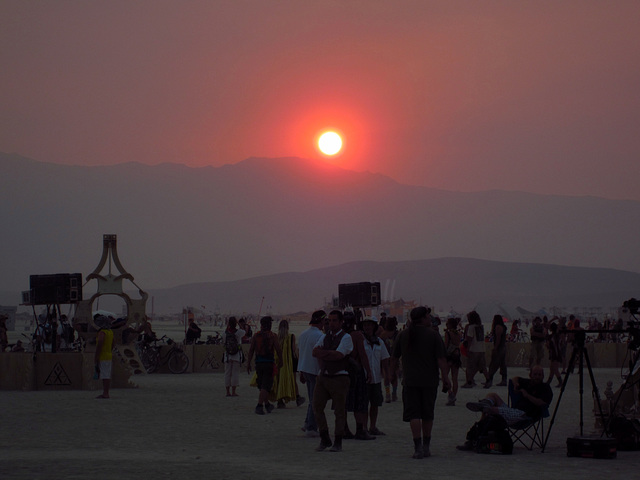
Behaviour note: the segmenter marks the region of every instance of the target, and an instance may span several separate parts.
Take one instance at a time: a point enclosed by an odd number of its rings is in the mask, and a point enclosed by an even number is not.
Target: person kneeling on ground
[[[544,369],[540,366],[534,366],[530,371],[530,379],[518,377],[512,379],[515,396],[515,402],[511,407],[497,394],[493,392],[488,394],[485,398],[477,402],[470,402],[466,404],[468,409],[475,412],[482,412],[484,416],[490,414],[497,414],[504,418],[509,427],[527,418],[535,420],[541,417],[552,401],[553,395],[552,389],[544,380]],[[461,450],[469,450],[472,446],[467,444],[456,447]]]

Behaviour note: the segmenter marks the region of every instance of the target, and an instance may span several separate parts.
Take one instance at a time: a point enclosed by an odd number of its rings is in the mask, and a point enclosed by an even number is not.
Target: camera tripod
[[[584,382],[584,360],[586,363],[592,386],[592,393],[596,401],[601,418],[603,418],[603,412],[599,394],[588,353],[585,347],[585,343],[586,333],[600,333],[600,330],[576,330],[571,332],[574,336],[575,340],[575,344],[561,388],[560,394],[557,400],[541,452],[544,453],[559,407],[571,373],[573,372],[576,362],[578,362],[580,406],[580,436],[583,436],[584,415],[583,406]],[[604,433],[608,433],[606,423],[604,426]]]

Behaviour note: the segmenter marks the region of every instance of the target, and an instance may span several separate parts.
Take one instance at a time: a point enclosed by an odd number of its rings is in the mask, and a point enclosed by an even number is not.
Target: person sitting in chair
[[[468,410],[479,412],[497,414],[503,417],[509,426],[526,419],[536,420],[540,418],[551,403],[553,396],[553,392],[550,386],[544,382],[544,369],[538,365],[530,369],[530,379],[518,377],[512,378],[513,390],[510,394],[512,401],[510,406],[496,393],[492,392],[478,402],[470,402],[466,404]]]

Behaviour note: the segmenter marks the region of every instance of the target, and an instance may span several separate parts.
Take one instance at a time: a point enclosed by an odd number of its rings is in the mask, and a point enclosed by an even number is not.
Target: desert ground
[[[131,378],[138,388],[114,389],[110,400],[97,400],[95,391],[0,391],[0,479],[119,479],[164,478],[259,479],[396,478],[475,478],[480,480],[498,478],[538,479],[543,477],[570,479],[622,477],[640,472],[640,452],[618,452],[617,459],[605,460],[567,457],[566,439],[580,434],[580,408],[579,377],[576,372],[570,376],[549,435],[545,453],[516,446],[512,456],[487,455],[458,451],[455,446],[464,442],[466,432],[481,415],[465,409],[465,402],[481,399],[488,391],[482,388],[460,389],[456,407],[446,407],[446,394],[440,393],[436,407],[431,458],[412,460],[413,445],[408,425],[402,422],[402,401],[382,404],[377,426],[387,434],[372,441],[344,440],[342,453],[314,452],[318,439],[305,437],[301,429],[306,412],[307,403],[298,408],[292,404],[261,417],[253,412],[257,398],[257,390],[249,386],[250,376],[243,370],[237,397],[225,397],[224,376],[219,373],[174,375],[168,374],[137,375]],[[584,374],[584,435],[595,434],[591,380]],[[596,384],[602,396],[609,380],[615,391],[623,382],[620,369],[594,369]],[[182,326],[158,326],[158,332],[179,339]],[[524,368],[509,368],[509,376],[527,376]],[[298,335],[307,325],[292,325],[292,331]],[[506,387],[494,387],[490,389],[506,396]],[[555,388],[552,415],[561,390]],[[545,422],[545,434],[549,432],[550,418]],[[351,414],[348,422],[354,430],[355,422]],[[211,331],[203,329],[203,339]],[[465,374],[460,371],[460,385]]]
[[[517,446],[511,456],[487,455],[458,451],[455,446],[463,442],[467,430],[480,415],[465,409],[465,403],[482,397],[487,391],[481,388],[460,390],[456,407],[445,407],[446,394],[439,394],[430,459],[412,460],[412,443],[407,424],[401,421],[401,401],[383,404],[377,426],[387,434],[372,441],[344,440],[342,453],[314,452],[318,439],[305,437],[301,429],[307,405],[274,410],[270,415],[259,416],[253,413],[258,391],[248,386],[250,377],[245,373],[241,375],[240,397],[225,397],[223,374],[152,374],[133,377],[138,388],[114,389],[110,400],[97,400],[95,391],[0,391],[2,435],[0,439],[0,479],[84,479],[197,478],[236,479],[391,478],[513,478],[524,479],[545,477],[571,479],[622,477],[626,474],[636,474],[640,468],[640,452],[618,452],[617,459],[605,460],[566,457],[566,438],[579,434],[579,376],[571,375],[559,407],[544,453]],[[590,380],[585,374],[584,401],[584,434],[594,432]],[[596,380],[602,393],[608,379],[620,385],[620,371],[611,369],[595,369]],[[510,369],[510,375],[525,375],[524,369]],[[506,387],[491,387],[493,391],[506,394]],[[560,392],[555,389],[554,406]],[[354,428],[354,421],[351,415],[348,422]]]

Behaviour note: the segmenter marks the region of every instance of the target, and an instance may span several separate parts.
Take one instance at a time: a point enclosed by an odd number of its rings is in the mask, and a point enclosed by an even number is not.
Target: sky
[[[237,163],[249,157],[321,157],[314,140],[327,127],[342,133],[345,146],[339,155],[326,159],[347,169],[383,173],[403,183],[457,191],[502,189],[561,195],[588,195],[640,201],[640,29],[640,2],[575,0],[555,1],[302,0],[166,1],[59,1],[2,0],[0,12],[0,151],[48,162],[79,165],[103,165],[134,161],[149,164],[175,162],[197,167]]]

